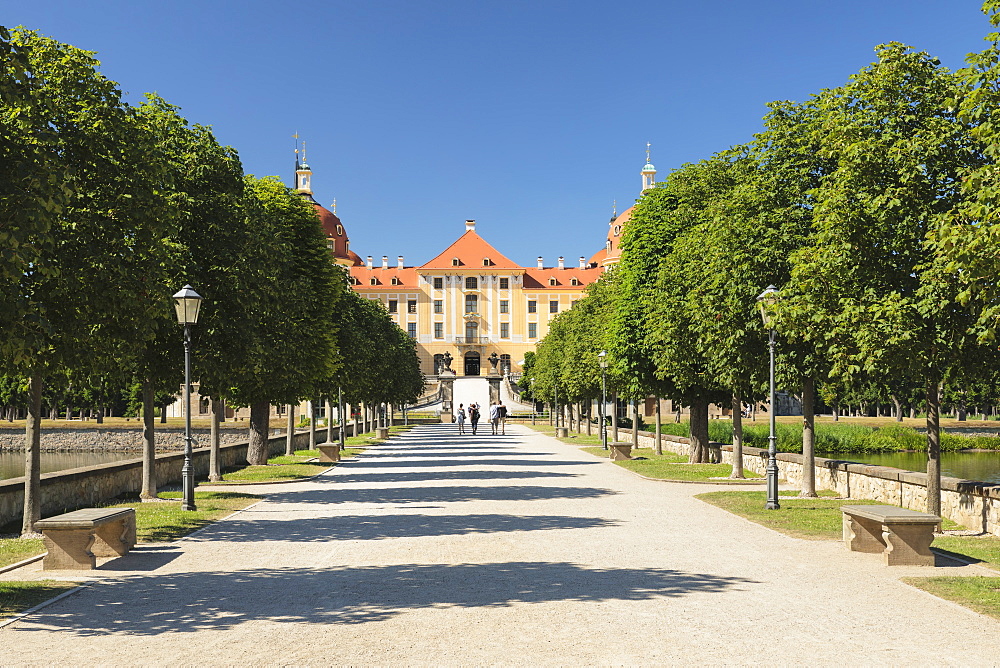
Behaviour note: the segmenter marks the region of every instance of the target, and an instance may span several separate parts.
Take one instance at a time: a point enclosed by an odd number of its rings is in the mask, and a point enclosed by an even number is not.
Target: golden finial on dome
[[[337,201],[336,198],[334,198],[332,204],[332,211],[335,215],[336,213],[337,205]]]
[[[617,215],[617,202],[615,198],[613,201],[613,218],[618,216]]]
[[[647,142],[646,147],[646,151],[647,161],[646,159],[647,164],[650,163],[650,152],[651,146],[650,142]]]

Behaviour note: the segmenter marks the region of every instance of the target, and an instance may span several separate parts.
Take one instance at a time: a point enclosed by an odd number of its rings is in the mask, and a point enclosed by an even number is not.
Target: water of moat
[[[117,452],[41,452],[40,463],[42,473],[47,473],[142,457],[140,452]],[[0,452],[0,480],[24,475],[24,452]]]

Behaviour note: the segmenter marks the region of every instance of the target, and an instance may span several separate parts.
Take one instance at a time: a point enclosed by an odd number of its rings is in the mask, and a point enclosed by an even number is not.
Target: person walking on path
[[[477,403],[472,403],[469,407],[469,418],[471,426],[471,431],[474,436],[477,432],[477,428],[480,417],[479,407]]]
[[[490,404],[489,413],[489,420],[491,427],[491,431],[492,435],[498,435],[499,417],[499,405],[496,401]]]
[[[464,428],[466,420],[466,414],[464,408],[464,404],[460,404],[459,408],[457,412],[456,420],[458,427],[458,433],[461,435],[466,433]]]
[[[500,399],[497,406],[498,412],[498,418],[500,430],[501,435],[505,435],[505,422],[507,415],[507,410],[506,406],[502,402]]]

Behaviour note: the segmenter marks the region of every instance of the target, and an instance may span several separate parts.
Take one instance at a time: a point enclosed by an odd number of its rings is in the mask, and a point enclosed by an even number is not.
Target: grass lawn
[[[21,582],[0,582],[0,620],[13,616],[31,608],[63,592],[76,587],[77,583],[48,580],[41,581]]]
[[[842,538],[842,514],[839,508],[844,505],[878,505],[876,501],[834,499],[835,492],[825,490],[819,492],[821,498],[799,498],[796,491],[779,491],[780,510],[765,510],[766,491],[724,491],[699,494],[697,498],[757,523],[794,537],[815,540],[837,540]]]
[[[902,579],[906,582],[936,596],[958,603],[975,611],[995,618],[1000,619],[1000,577],[977,577],[912,577]]]

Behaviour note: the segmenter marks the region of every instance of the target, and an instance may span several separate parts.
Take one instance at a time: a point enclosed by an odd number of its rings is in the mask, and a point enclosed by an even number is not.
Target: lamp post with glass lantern
[[[606,371],[608,364],[605,351],[601,351],[598,355],[599,363],[601,370],[601,377],[602,381],[601,390],[601,403],[599,409],[599,414],[601,425],[601,438],[602,448],[606,450],[608,449],[606,428],[605,424],[606,396]]]
[[[181,509],[185,511],[196,511],[194,496],[194,477],[191,459],[193,449],[191,431],[190,403],[191,373],[191,336],[190,329],[197,321],[202,297],[189,285],[185,285],[183,289],[173,296],[178,321],[184,328],[185,372],[184,378],[185,426],[185,432],[184,459],[181,473],[182,477],[182,500]]]
[[[773,308],[779,299],[779,292],[775,286],[769,285],[757,298],[764,326],[769,330],[769,345],[770,359],[769,363],[770,421],[768,453],[768,463],[766,467],[766,475],[767,497],[765,509],[780,509],[778,498],[778,467],[776,461],[776,427],[775,354],[776,332],[773,327]]]

